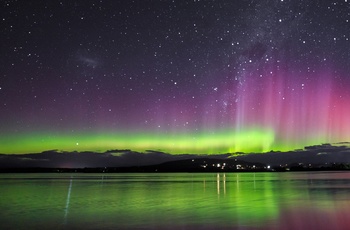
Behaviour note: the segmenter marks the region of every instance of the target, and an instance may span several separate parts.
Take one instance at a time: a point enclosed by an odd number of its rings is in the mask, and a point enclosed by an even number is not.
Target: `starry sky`
[[[77,151],[105,151],[113,149],[129,149],[137,151],[155,150],[175,154],[187,153],[202,154],[245,152],[289,151],[311,145],[345,142],[350,140],[350,2],[343,0],[334,1],[328,0],[187,0],[107,0],[103,1],[81,0],[52,1],[34,0],[1,1],[0,40],[0,154],[32,153],[50,150]]]

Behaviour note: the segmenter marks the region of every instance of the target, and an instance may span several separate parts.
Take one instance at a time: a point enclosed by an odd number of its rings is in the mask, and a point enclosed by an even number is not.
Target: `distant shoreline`
[[[152,169],[147,166],[146,165],[147,169],[140,167],[127,167],[105,168],[4,168],[0,169],[0,174],[13,173],[104,173],[108,174],[113,173],[250,173],[254,172],[255,173],[270,172],[274,173],[283,172],[318,172],[323,171],[327,172],[334,171],[350,171],[350,169],[340,168],[336,167],[320,168],[294,168],[288,169],[282,168],[278,168],[256,170],[184,170],[180,169],[176,170],[160,170]]]
[[[350,171],[350,167],[349,164],[341,163],[336,163],[320,165],[300,164],[302,163],[280,166],[271,166],[259,163],[253,163],[235,159],[222,159],[200,158],[195,159],[190,159],[171,161],[154,165],[131,166],[123,167],[89,167],[79,168],[35,167],[16,167],[0,168],[0,173],[230,173],[259,172],[284,172],[317,171]]]

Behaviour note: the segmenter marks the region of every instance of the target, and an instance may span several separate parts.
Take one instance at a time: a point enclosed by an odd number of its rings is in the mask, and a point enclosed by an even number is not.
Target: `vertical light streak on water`
[[[226,195],[226,175],[224,172],[223,177],[223,183],[224,195]]]
[[[218,172],[217,177],[217,194],[220,195],[220,176]]]
[[[68,192],[67,196],[65,209],[64,212],[64,224],[67,224],[67,217],[69,209],[70,199],[71,194],[72,184],[73,179],[71,177],[69,186],[68,190]]]

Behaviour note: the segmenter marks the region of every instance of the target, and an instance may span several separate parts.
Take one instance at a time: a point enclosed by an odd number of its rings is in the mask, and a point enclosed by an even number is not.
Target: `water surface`
[[[0,174],[0,229],[141,229],[347,229],[350,224],[350,173],[344,172],[305,172],[295,173],[160,173],[136,174]]]

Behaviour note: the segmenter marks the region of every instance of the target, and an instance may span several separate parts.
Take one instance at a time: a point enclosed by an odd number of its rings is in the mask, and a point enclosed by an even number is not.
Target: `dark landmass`
[[[25,168],[0,168],[0,173],[153,173],[162,172],[166,173],[171,172],[200,172],[198,173],[207,172],[275,172],[298,171],[327,171],[346,170],[350,170],[350,164],[336,164],[336,163],[317,165],[306,164],[297,163],[289,165],[279,166],[271,166],[259,163],[253,163],[235,159],[224,159],[202,158],[198,158],[194,159],[190,159],[171,161],[154,165],[119,167],[107,167],[85,168],[43,168],[39,167]]]
[[[117,149],[104,152],[70,152],[55,150],[44,151],[40,153],[22,154],[0,154],[0,172],[94,172],[211,172],[276,171],[326,170],[348,170],[350,161],[350,142],[343,142],[342,143],[315,145],[292,151],[284,152],[280,152],[272,151],[264,153],[231,153],[211,155],[197,154],[179,154],[174,155],[160,151],[150,150],[143,152],[138,152],[126,149],[122,150]]]

